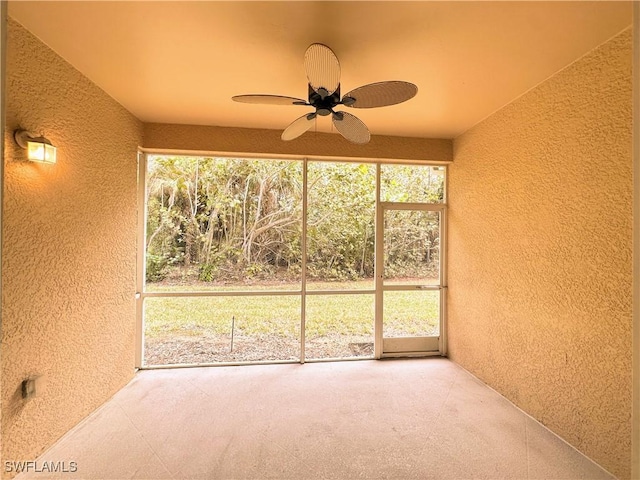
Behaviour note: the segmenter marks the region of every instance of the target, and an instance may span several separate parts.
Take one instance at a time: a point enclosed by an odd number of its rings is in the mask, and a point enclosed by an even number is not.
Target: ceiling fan
[[[334,126],[343,137],[356,144],[364,144],[370,141],[370,133],[366,125],[354,115],[343,111],[336,111],[335,107],[342,106],[353,108],[372,108],[397,104],[409,100],[417,94],[417,86],[411,83],[402,81],[387,81],[374,83],[362,86],[350,91],[341,98],[340,91],[340,64],[334,52],[328,46],[314,42],[307,50],[304,57],[304,64],[308,82],[308,101],[293,97],[260,94],[240,95],[232,97],[233,101],[255,104],[312,106],[316,110],[301,116],[290,124],[283,132],[281,138],[286,141],[295,139],[311,128],[317,116],[326,116],[331,115]]]

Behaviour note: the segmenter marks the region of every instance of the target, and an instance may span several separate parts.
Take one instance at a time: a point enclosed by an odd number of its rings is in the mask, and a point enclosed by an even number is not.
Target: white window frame
[[[296,290],[222,291],[150,292],[145,292],[147,191],[147,156],[152,155],[199,156],[216,156],[226,158],[248,158],[269,160],[274,158],[220,153],[148,151],[142,149],[138,155],[137,265],[136,286],[136,341],[135,364],[137,369],[178,368],[189,367],[257,364],[299,363],[348,360],[380,359],[390,356],[413,356],[446,355],[446,226],[448,169],[446,164],[435,162],[399,162],[368,159],[351,159],[320,157],[289,157],[284,159],[302,162],[302,238],[301,279],[300,288]],[[146,298],[252,296],[300,296],[300,360],[281,360],[184,364],[150,366],[144,365],[144,302]],[[375,280],[373,289],[351,290],[307,290],[307,191],[308,162],[358,163],[374,165],[376,170],[375,189]],[[441,212],[440,263],[440,284],[426,287],[421,290],[440,290],[440,334],[437,340],[439,349],[435,351],[420,351],[384,353],[383,348],[382,301],[384,291],[394,290],[394,286],[383,287],[382,273],[378,267],[383,260],[382,226],[384,208],[391,209],[414,209]],[[319,359],[305,359],[306,297],[315,295],[374,295],[375,310],[374,317],[374,355],[370,357],[350,357]],[[444,167],[445,182],[443,203],[416,203],[382,202],[380,198],[380,173],[382,164],[428,166]]]

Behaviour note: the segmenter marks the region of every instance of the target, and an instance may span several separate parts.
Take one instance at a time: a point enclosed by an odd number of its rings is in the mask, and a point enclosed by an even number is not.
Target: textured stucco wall
[[[5,97],[3,93],[5,90],[5,73],[6,51],[7,10],[7,2],[1,2],[0,5],[0,132],[5,130]],[[2,198],[2,189],[4,174],[4,164],[0,162],[0,230],[2,226],[2,214],[1,210]],[[2,459],[3,443],[2,435],[0,429],[0,459]],[[4,158],[4,142],[0,143],[0,158]],[[2,399],[0,394],[0,426],[2,419]],[[2,386],[2,376],[0,371],[0,393]],[[2,283],[0,277],[0,299],[2,292]],[[0,315],[0,336],[2,329],[2,320]],[[2,245],[0,236],[0,250]]]
[[[11,20],[8,26],[6,95],[5,172],[2,259],[2,341],[1,348],[3,461],[32,459],[105,401],[132,378],[134,370],[136,226],[136,152],[142,138],[142,124],[117,103],[18,24]],[[24,151],[15,145],[11,134],[18,126],[44,134],[58,147],[58,164],[51,166],[24,161]],[[20,382],[29,375],[43,375],[45,388],[38,397],[26,402],[20,398]]]
[[[454,162],[450,168],[449,265],[449,349],[451,357],[621,479],[630,477],[631,401],[632,209],[632,132],[631,31],[625,31],[479,124],[454,141]]]
[[[151,149],[166,149],[243,153],[252,155],[261,154],[271,155],[322,156],[337,158],[368,158],[416,161],[427,160],[437,162],[451,162],[453,155],[453,141],[448,139],[435,139],[383,136],[372,135],[371,141],[365,145],[356,145],[336,134],[308,132],[293,141],[283,142],[280,137],[282,132],[278,130],[182,125],[158,124],[145,124],[144,139],[144,147]]]

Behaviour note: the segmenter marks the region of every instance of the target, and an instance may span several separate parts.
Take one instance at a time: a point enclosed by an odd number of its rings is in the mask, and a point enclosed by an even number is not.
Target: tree
[[[302,257],[302,161],[200,157],[150,156],[147,196],[147,281],[159,281],[173,268],[180,266],[199,275],[200,280],[241,280],[278,276],[282,278],[299,277]],[[371,164],[308,162],[307,255],[308,275],[319,280],[349,280],[371,277],[374,271],[375,212],[375,166]],[[418,214],[402,219],[387,218],[387,230],[391,247],[388,252],[390,273],[401,276],[422,274],[435,266],[437,259],[439,228],[436,220]],[[381,188],[386,201],[443,201],[443,177],[429,168],[384,165],[382,169]]]

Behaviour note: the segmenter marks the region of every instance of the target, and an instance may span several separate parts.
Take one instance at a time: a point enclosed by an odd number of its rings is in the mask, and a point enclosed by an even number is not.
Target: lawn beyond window
[[[174,298],[150,298],[146,300],[145,343],[146,365],[158,365],[176,363],[202,363],[270,360],[299,360],[300,348],[300,301],[298,296],[264,296],[252,297],[241,296]],[[307,295],[306,336],[306,358],[311,359],[354,357],[369,357],[373,355],[373,294],[356,294],[352,295]],[[423,298],[419,316],[434,329],[426,332],[416,330],[420,324],[415,317],[415,292],[392,292],[392,297],[385,305],[385,313],[389,318],[389,332],[396,336],[419,333],[432,334],[437,331],[439,300],[438,295],[428,295]],[[318,287],[337,289],[341,284],[332,283]],[[233,351],[231,347],[232,325],[234,329]],[[173,291],[170,286],[155,291]]]

